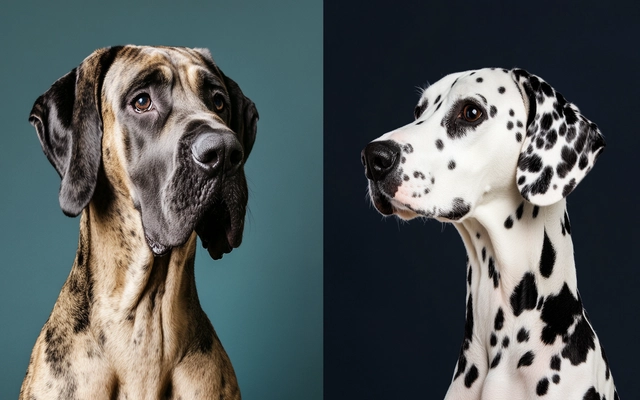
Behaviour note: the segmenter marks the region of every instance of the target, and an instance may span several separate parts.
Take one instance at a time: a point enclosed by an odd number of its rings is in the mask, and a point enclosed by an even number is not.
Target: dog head
[[[124,191],[140,214],[145,237],[154,254],[161,255],[184,243],[195,229],[212,258],[217,259],[241,244],[248,193],[243,168],[255,140],[258,113],[253,103],[242,92],[236,83],[221,72],[207,50],[170,47],[121,46],[96,50],[76,68],[55,82],[50,89],[36,100],[29,119],[36,129],[45,154],[62,179],[59,195],[60,206],[66,215],[77,216],[93,198],[99,172],[102,168],[114,190]]]
[[[518,193],[531,203],[542,206],[554,203],[567,196],[591,169],[605,144],[597,126],[582,116],[577,108],[540,78],[523,70],[483,69],[448,75],[425,90],[416,106],[414,122],[384,135],[367,145],[362,153],[371,198],[378,211],[385,215],[395,214],[404,219],[422,216],[445,221],[459,221],[473,213],[474,208],[496,197]]]

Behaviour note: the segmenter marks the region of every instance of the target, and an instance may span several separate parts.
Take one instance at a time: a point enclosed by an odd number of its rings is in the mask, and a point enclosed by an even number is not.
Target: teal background
[[[209,48],[216,62],[256,104],[260,115],[256,144],[246,166],[250,192],[250,205],[243,245],[219,261],[212,261],[199,245],[196,263],[196,278],[201,301],[234,365],[244,399],[322,399],[322,1],[218,1],[214,2],[112,1],[99,2],[5,2],[0,13],[0,189],[0,399],[17,398],[34,341],[48,316],[72,264],[76,248],[79,218],[65,218],[58,206],[59,177],[43,155],[34,130],[26,121],[34,100],[56,80],[77,65],[96,48],[120,44],[159,44]]]

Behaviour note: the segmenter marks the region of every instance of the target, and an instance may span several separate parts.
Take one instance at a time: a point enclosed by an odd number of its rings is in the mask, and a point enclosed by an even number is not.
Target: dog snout
[[[243,156],[242,148],[239,142],[232,133],[211,131],[211,132],[200,133],[191,146],[192,156],[201,169],[210,175],[221,173],[228,175],[235,173],[242,164]]]
[[[381,181],[396,167],[399,161],[401,150],[398,144],[392,141],[376,141],[368,144],[363,150],[361,154],[361,160],[365,168],[365,174],[367,178],[373,181]]]

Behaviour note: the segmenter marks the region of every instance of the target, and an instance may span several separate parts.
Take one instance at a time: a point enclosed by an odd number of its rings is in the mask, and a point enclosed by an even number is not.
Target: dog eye
[[[463,108],[459,117],[463,118],[465,121],[470,122],[475,122],[483,116],[482,111],[476,106],[472,104],[467,104]]]
[[[152,109],[153,104],[151,99],[149,95],[145,93],[138,95],[135,99],[133,103],[133,106],[136,112],[140,113],[144,112],[149,111]]]
[[[216,111],[222,111],[224,107],[224,98],[221,93],[216,93],[213,97],[213,104],[215,108]]]

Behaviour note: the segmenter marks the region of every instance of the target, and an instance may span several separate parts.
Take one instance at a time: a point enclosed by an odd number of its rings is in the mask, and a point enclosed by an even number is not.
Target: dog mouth
[[[409,220],[414,218],[421,214],[412,209],[408,204],[401,205],[397,200],[389,198],[376,184],[376,183],[370,181],[370,197],[374,206],[382,215],[387,216],[395,215],[404,220]]]

